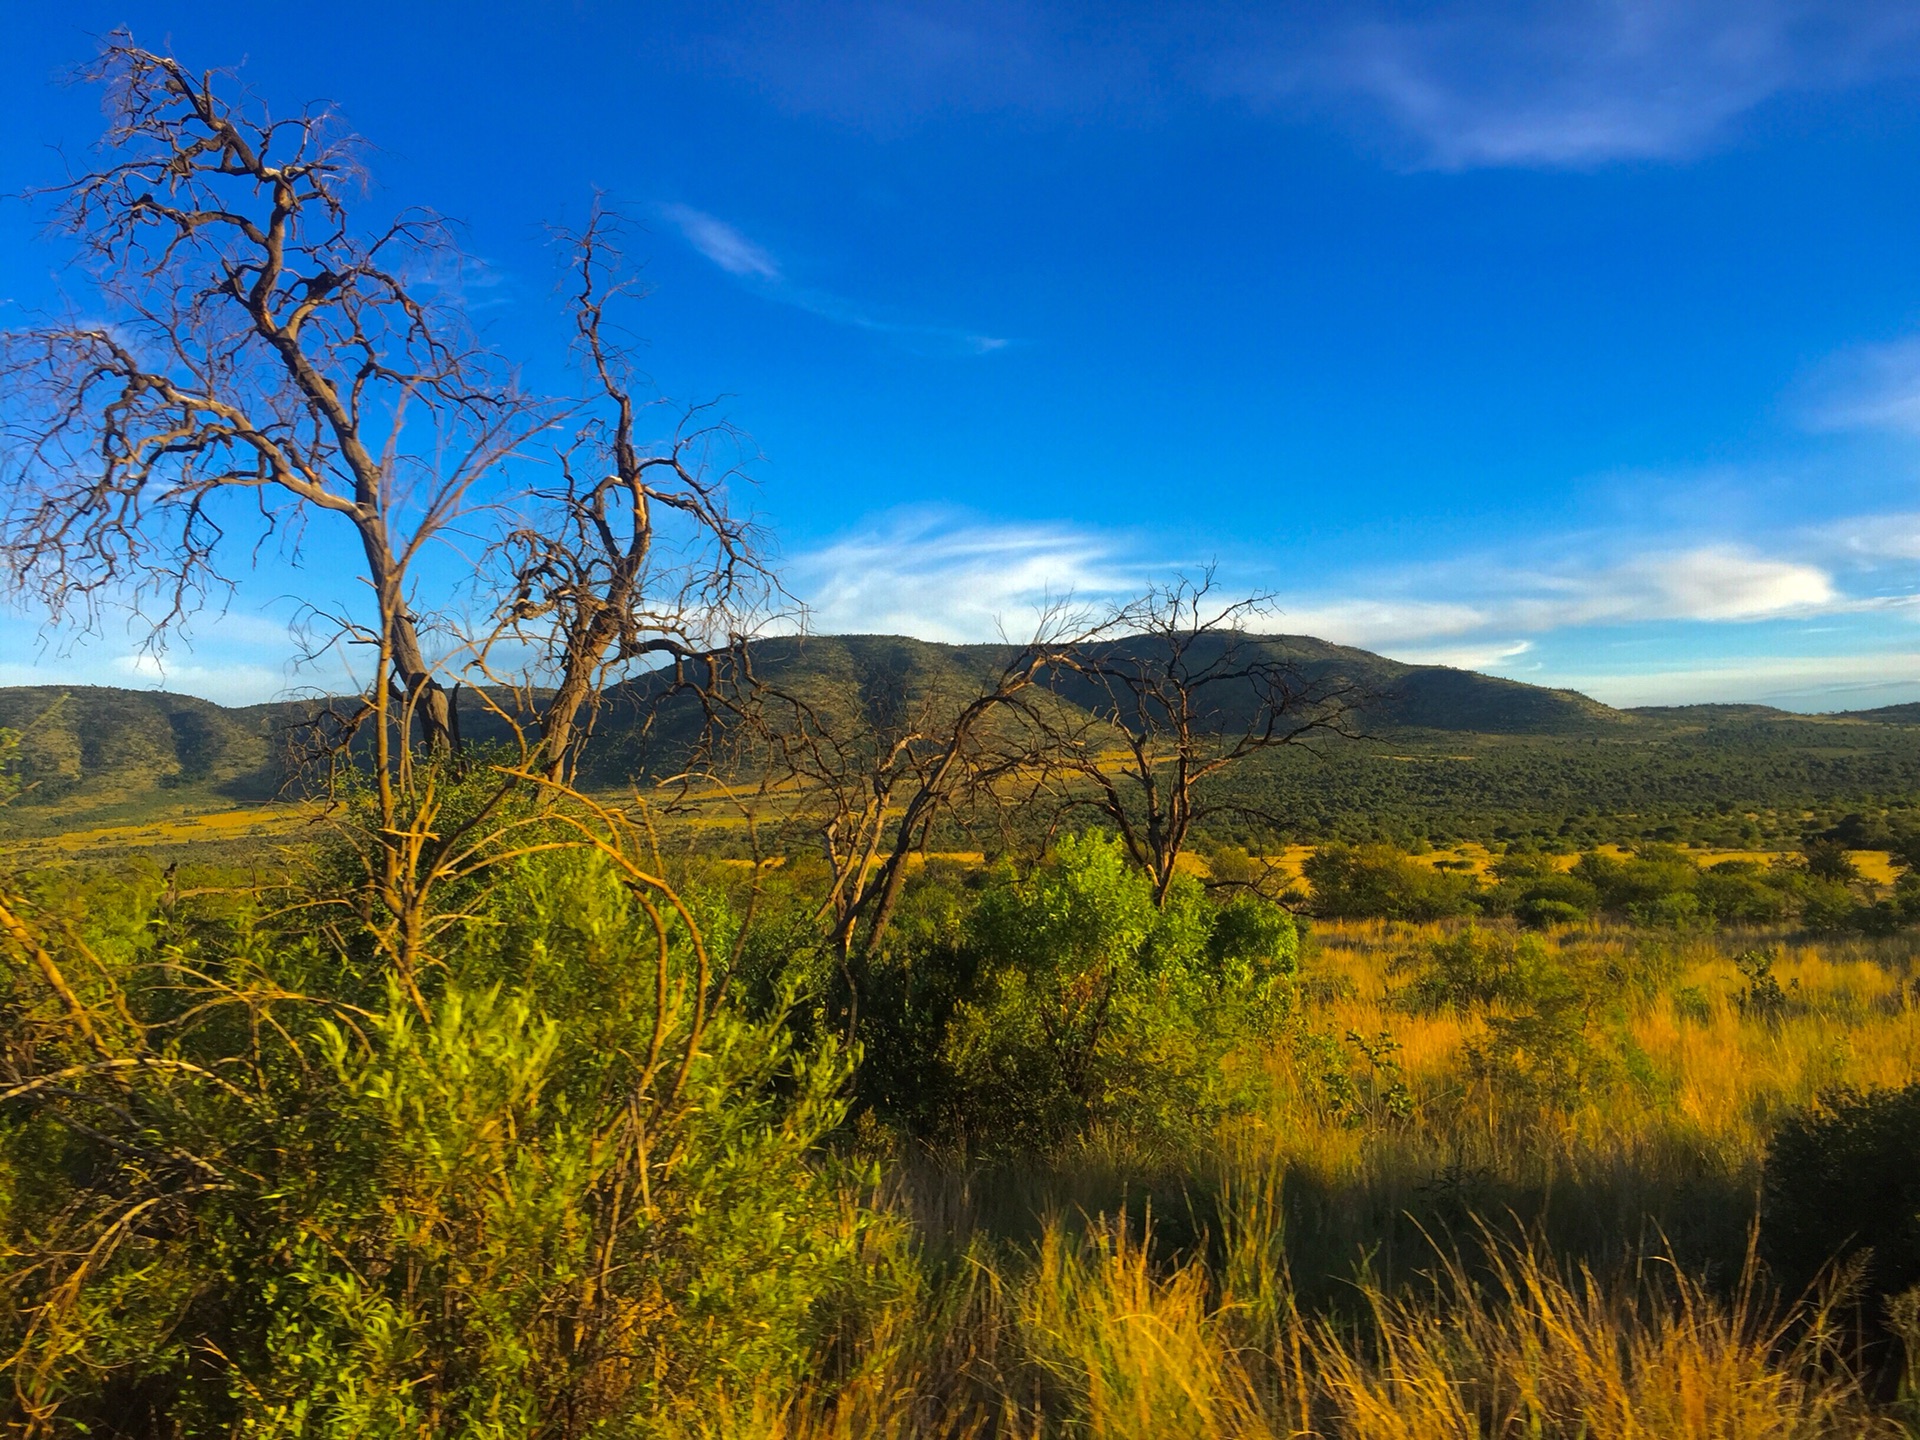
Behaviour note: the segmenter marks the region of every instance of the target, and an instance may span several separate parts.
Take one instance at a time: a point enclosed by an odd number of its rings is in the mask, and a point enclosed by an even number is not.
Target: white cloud
[[[1435,639],[1474,637],[1474,653],[1517,643],[1512,637],[1586,625],[1668,621],[1746,621],[1815,613],[1848,604],[1824,569],[1803,561],[1763,557],[1728,544],[1648,554],[1605,566],[1534,572],[1476,562],[1431,566],[1410,575],[1370,577],[1384,595],[1338,599],[1296,596],[1281,602],[1284,628],[1366,648],[1389,647],[1396,653]]]
[[[1831,578],[1819,567],[1799,561],[1765,558],[1732,546],[1709,546],[1672,553],[1651,555],[1565,582],[1567,594],[1562,599],[1539,602],[1543,629],[1555,625],[1667,619],[1738,621],[1817,611],[1840,600]]]
[[[693,248],[725,272],[752,284],[765,298],[794,307],[831,322],[887,336],[918,353],[981,357],[1009,347],[1011,340],[970,331],[889,317],[870,307],[828,291],[791,282],[778,260],[732,225],[712,215],[681,204],[660,205],[659,213],[677,228]]]
[[[1572,166],[1692,156],[1726,140],[1743,116],[1772,99],[1913,72],[1920,57],[1920,11],[1908,0],[1424,0],[1346,0],[1342,4],[1132,6],[1121,23],[1074,7],[1005,0],[826,0],[803,8],[771,6],[688,39],[689,55],[748,77],[757,91],[795,108],[890,132],[935,116],[999,111],[1052,117],[1106,115],[1135,126],[1172,112],[1194,96],[1245,101],[1286,112],[1358,105],[1409,137],[1423,163],[1455,169],[1485,166]]]
[[[286,690],[288,684],[286,670],[252,663],[205,664],[163,659],[146,653],[116,656],[108,664],[121,678],[117,683],[131,688],[156,689],[200,696],[226,704],[250,704],[263,702]]]
[[[1756,703],[1803,710],[1862,709],[1920,699],[1920,652],[1883,652],[1833,656],[1773,656],[1720,663],[1699,658],[1680,665],[1627,672],[1559,673],[1540,682],[1576,689],[1615,706],[1672,705],[1699,703]]]
[[[1870,567],[1889,561],[1907,562],[1920,560],[1920,513],[1888,513],[1878,515],[1851,517],[1819,528],[1811,533],[1815,541],[1841,558]]]
[[[711,215],[681,204],[668,204],[660,207],[660,213],[677,228],[694,249],[729,274],[777,283],[783,278],[781,269],[773,257],[730,224]]]
[[[130,645],[130,634],[92,633],[46,624],[44,617],[0,612],[0,683],[5,686],[89,685],[173,692],[196,696],[229,705],[257,704],[299,691],[319,689],[338,694],[351,683],[336,654],[299,665],[294,663],[295,645],[286,622],[258,612],[236,609],[200,616],[192,626],[175,633],[165,651],[157,653]]]
[[[1831,358],[1812,379],[1805,419],[1815,430],[1885,430],[1920,435],[1920,338],[1910,338],[1888,344],[1857,347]]]
[[[808,603],[812,628],[829,633],[904,633],[931,640],[961,642],[1023,637],[1046,605],[1070,596],[1087,602],[1129,593],[1144,580],[1148,567],[1129,561],[1119,538],[1068,526],[973,525],[933,511],[888,516],[877,525],[799,557],[791,567],[791,582]]]
[[[1292,596],[1279,601],[1278,626],[1282,630],[1364,648],[1463,635],[1485,629],[1494,623],[1494,617],[1480,605],[1435,599],[1358,598],[1321,600],[1306,596]]]
[[[1484,669],[1511,661],[1531,648],[1529,637],[1582,626],[1672,622],[1735,623],[1806,616],[1871,606],[1842,594],[1825,568],[1802,560],[1761,555],[1730,544],[1637,555],[1612,564],[1530,571],[1472,559],[1391,574],[1353,575],[1320,591],[1279,596],[1267,627],[1424,661]],[[1149,560],[1122,536],[1071,526],[1021,526],[963,523],[941,513],[902,513],[798,558],[791,575],[819,630],[905,633],[937,640],[980,640],[1020,629],[1043,603],[1069,593],[1086,600],[1133,594],[1148,578],[1164,578],[1183,562],[1173,558]],[[1222,579],[1226,590],[1257,591],[1260,577],[1244,573]]]
[[[1446,666],[1461,669],[1484,671],[1494,671],[1508,667],[1510,662],[1530,653],[1534,648],[1533,642],[1525,640],[1494,640],[1483,643],[1431,648],[1397,649],[1394,658],[1413,664]]]
[[[1842,85],[1914,64],[1920,12],[1891,0],[1565,0],[1497,6],[1478,1],[1431,10],[1417,19],[1361,20],[1265,72],[1244,61],[1238,66],[1242,87],[1276,97],[1354,94],[1374,104],[1420,144],[1430,164],[1453,169],[1483,166],[1583,166],[1622,160],[1679,158],[1699,152],[1722,138],[1739,116],[1780,94]]]

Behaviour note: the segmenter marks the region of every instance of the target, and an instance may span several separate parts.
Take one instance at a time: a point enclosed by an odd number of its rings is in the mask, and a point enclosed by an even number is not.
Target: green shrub
[[[1005,874],[985,892],[971,923],[976,976],[970,997],[957,1006],[941,1051],[954,1098],[947,1128],[979,1151],[1021,1151],[1048,1146],[1097,1126],[1140,1135],[1178,1135],[1248,1101],[1255,1066],[1236,1077],[1225,1064],[1236,1047],[1269,1034],[1288,997],[1282,983],[1297,969],[1298,935],[1284,910],[1246,894],[1216,910],[1197,883],[1177,881],[1163,909],[1154,906],[1150,882],[1128,863],[1118,844],[1093,833],[1061,841],[1046,862],[1025,879]]]
[[[1845,883],[1832,878],[1810,877],[1805,883],[1800,896],[1801,922],[1810,932],[1827,934],[1840,933],[1855,927],[1858,906],[1855,896]]]
[[[1587,919],[1587,912],[1574,904],[1558,899],[1529,896],[1521,901],[1514,913],[1521,923],[1535,929],[1546,929],[1580,924]]]
[[[1722,861],[1709,868],[1699,879],[1696,891],[1701,909],[1717,923],[1736,925],[1763,925],[1777,922],[1785,916],[1788,906],[1788,896],[1778,885],[1768,883],[1761,865],[1750,861]]]
[[[1400,1043],[1387,1031],[1369,1038],[1349,1029],[1342,1038],[1306,1023],[1297,1015],[1287,1038],[1287,1049],[1306,1098],[1326,1115],[1352,1130],[1403,1124],[1415,1116],[1415,1102],[1399,1057]]]
[[[1620,859],[1594,851],[1583,853],[1570,873],[1593,888],[1603,909],[1624,915],[1640,907],[1656,907],[1673,896],[1694,891],[1701,873],[1687,856],[1670,846],[1652,845],[1642,847],[1630,858]]]
[[[1330,917],[1425,921],[1467,912],[1477,888],[1471,876],[1434,869],[1387,845],[1324,845],[1306,860],[1302,870],[1311,887],[1314,913]]]
[[[677,917],[656,933],[634,893],[601,857],[561,852],[496,866],[491,891],[473,891],[417,986],[407,987],[294,908],[283,923],[245,895],[174,901],[150,875],[43,885],[34,911],[49,965],[10,969],[0,1019],[0,1052],[11,1078],[58,1075],[17,1089],[0,1132],[0,1342],[15,1359],[9,1423],[52,1414],[73,1433],[122,1434],[129,1415],[165,1416],[168,1433],[279,1436],[644,1433],[696,1397],[790,1388],[823,1356],[847,1309],[881,1279],[878,1217],[859,1198],[872,1178],[835,1162],[821,1144],[843,1117],[850,1056],[830,1040],[801,1049],[778,1014],[755,1018],[699,992],[693,931]],[[690,906],[722,938],[733,922],[716,894]],[[47,975],[81,976],[71,1004]]]
[[[1869,1091],[1839,1090],[1785,1120],[1773,1137],[1765,1156],[1762,1235],[1768,1256],[1791,1285],[1805,1285],[1830,1261],[1871,1250],[1865,1281],[1871,1293],[1890,1296],[1920,1284],[1920,1082],[1900,1089]]]
[[[1455,935],[1431,942],[1419,951],[1397,958],[1392,968],[1412,976],[1401,997],[1415,1012],[1428,1013],[1504,1003],[1524,1003],[1553,981],[1549,980],[1559,962],[1542,939],[1470,926]]]
[[[1807,842],[1803,847],[1806,872],[1817,879],[1836,882],[1846,885],[1858,882],[1861,877],[1857,867],[1845,845],[1839,839],[1815,838]]]
[[[1735,999],[1743,1014],[1770,1024],[1777,1024],[1787,1013],[1790,1003],[1789,994],[1773,973],[1774,957],[1766,951],[1748,950],[1735,957],[1734,965],[1746,983]]]
[[[1613,1061],[1590,1035],[1590,997],[1570,974],[1555,966],[1534,976],[1523,1001],[1508,1013],[1489,1015],[1487,1038],[1468,1047],[1468,1069],[1503,1102],[1524,1114],[1568,1110],[1614,1072]]]

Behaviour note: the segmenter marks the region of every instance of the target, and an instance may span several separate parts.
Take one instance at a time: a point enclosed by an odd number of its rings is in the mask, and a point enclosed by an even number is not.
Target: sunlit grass
[[[1267,1055],[1273,1102],[1183,1155],[1144,1155],[1097,1139],[1068,1154],[993,1175],[951,1160],[921,1164],[895,1195],[917,1223],[933,1279],[878,1326],[848,1383],[803,1395],[753,1433],[794,1437],[962,1434],[1424,1440],[1543,1436],[1543,1440],[1762,1440],[1906,1434],[1835,1352],[1817,1299],[1776,1294],[1750,1248],[1761,1154],[1777,1120],[1835,1087],[1899,1086],[1920,1077],[1920,973],[1911,940],[1675,935],[1597,928],[1557,938],[1583,964],[1638,960],[1661,981],[1620,996],[1591,1022],[1639,1056],[1636,1073],[1615,1070],[1570,1108],[1519,1115],[1491,1109],[1468,1075],[1490,1015],[1480,1010],[1419,1013],[1405,1002],[1403,957],[1454,931],[1454,925],[1324,925],[1304,982],[1324,1031],[1391,1036],[1415,1107],[1405,1122],[1353,1125],[1316,1109],[1303,1063],[1283,1044]],[[1765,1012],[1748,1003],[1734,955],[1768,948],[1787,1003]]]

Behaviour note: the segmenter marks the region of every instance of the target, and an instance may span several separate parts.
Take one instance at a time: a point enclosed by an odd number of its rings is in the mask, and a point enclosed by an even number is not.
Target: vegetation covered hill
[[[1920,716],[1913,706],[1828,716],[1798,715],[1761,706],[1721,705],[1615,710],[1581,695],[1445,667],[1413,665],[1307,637],[1273,635],[1254,644],[1290,662],[1304,682],[1348,681],[1364,696],[1357,741],[1328,736],[1308,750],[1274,752],[1235,772],[1247,804],[1275,821],[1247,823],[1241,841],[1387,838],[1404,843],[1472,838],[1588,843],[1616,839],[1700,840],[1726,845],[1792,842],[1807,826],[1852,810],[1903,806],[1920,788]],[[0,689],[0,725],[23,731],[22,776],[33,788],[6,818],[18,834],[267,800],[286,791],[291,732],[313,701],[226,708],[193,697],[96,687]],[[946,645],[895,636],[784,637],[758,642],[751,657],[759,678],[823,707],[900,708],[934,695],[967,695],[988,684],[1016,651],[1007,645]],[[675,747],[697,720],[691,704],[655,710],[651,685],[641,681],[610,692],[583,775],[591,788],[622,789]],[[468,738],[487,739],[491,728],[470,698],[464,707]],[[1087,700],[1063,684],[1059,704]]]

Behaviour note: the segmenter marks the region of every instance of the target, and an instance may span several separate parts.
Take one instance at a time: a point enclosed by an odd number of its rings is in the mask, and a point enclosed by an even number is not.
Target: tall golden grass
[[[1274,1101],[1179,1154],[1143,1153],[1099,1137],[1068,1155],[992,1172],[928,1158],[897,1166],[896,1202],[920,1232],[919,1278],[850,1340],[835,1377],[783,1405],[716,1402],[702,1420],[703,1434],[821,1440],[861,1437],[1074,1435],[1109,1440],[1320,1438],[1351,1440],[1763,1440],[1920,1434],[1920,1423],[1857,1375],[1835,1321],[1845,1276],[1820,1297],[1784,1296],[1773,1291],[1752,1247],[1761,1156],[1777,1119],[1835,1086],[1903,1085],[1920,1076],[1920,996],[1910,941],[1661,936],[1594,929],[1559,942],[1586,961],[1627,960],[1660,945],[1660,985],[1621,995],[1607,1022],[1635,1060],[1568,1106],[1518,1115],[1475,1090],[1467,1058],[1487,1026],[1487,1013],[1414,1013],[1397,998],[1396,958],[1449,933],[1448,928],[1359,924],[1323,929],[1305,980],[1316,1024],[1332,1035],[1393,1036],[1412,1114],[1359,1124],[1315,1104],[1311,1077],[1285,1045],[1266,1056]],[[1768,944],[1789,1003],[1764,1014],[1746,1004],[1734,954]],[[1908,1324],[1909,1359],[1920,1358],[1920,1323]]]

